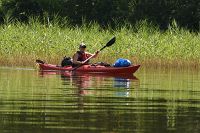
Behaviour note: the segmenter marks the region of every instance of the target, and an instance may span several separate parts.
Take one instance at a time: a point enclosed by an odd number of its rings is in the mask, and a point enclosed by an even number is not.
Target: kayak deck
[[[127,67],[113,67],[97,66],[88,65],[84,65],[79,68],[75,70],[79,72],[97,73],[127,73],[131,74],[129,73],[134,73],[139,69],[140,65],[131,66]],[[45,64],[39,63],[39,66],[40,70],[45,71],[71,71],[74,69],[70,66],[63,67],[59,66],[50,64],[43,63]]]

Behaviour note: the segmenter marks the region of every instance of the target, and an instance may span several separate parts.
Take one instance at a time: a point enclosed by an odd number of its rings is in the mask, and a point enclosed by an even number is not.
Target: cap
[[[86,45],[83,43],[82,42],[79,46],[79,48],[86,48]]]

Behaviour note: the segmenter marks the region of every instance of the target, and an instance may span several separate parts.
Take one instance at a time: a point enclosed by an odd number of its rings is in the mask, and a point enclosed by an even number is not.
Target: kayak
[[[127,67],[108,67],[97,65],[98,66],[88,65],[84,65],[82,66],[75,70],[75,71],[79,72],[96,73],[115,73],[119,74],[119,73],[121,74],[123,73],[126,74],[124,73],[128,74],[126,73],[132,74],[134,73],[139,69],[140,65],[134,65]],[[39,65],[40,70],[45,71],[72,71],[74,68],[71,66],[67,66],[63,67],[51,64],[43,63],[38,63]]]
[[[108,78],[112,77],[117,78],[126,79],[137,80],[139,79],[132,74],[126,73],[118,73],[120,74],[116,73],[90,73],[78,72],[76,71],[72,73],[68,71],[40,71],[39,74],[40,75],[43,77],[47,76],[56,75],[61,75],[62,78],[73,77],[91,77],[106,78],[104,77]]]

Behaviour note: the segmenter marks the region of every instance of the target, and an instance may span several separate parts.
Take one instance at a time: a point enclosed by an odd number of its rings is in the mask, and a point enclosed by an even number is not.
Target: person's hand
[[[100,51],[96,51],[95,54],[96,55],[98,55]]]

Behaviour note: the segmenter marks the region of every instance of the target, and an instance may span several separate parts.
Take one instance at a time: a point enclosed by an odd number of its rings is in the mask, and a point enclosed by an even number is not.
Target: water
[[[113,75],[79,74],[70,75],[69,73],[54,73],[56,72],[43,73],[30,69],[20,69],[0,68],[0,133],[56,133],[91,133],[95,132],[110,133],[166,133],[170,132],[175,133],[200,133],[200,90],[199,71],[172,69],[157,69],[153,70],[145,69],[141,69],[136,73],[136,77],[125,76],[121,77],[113,77]]]

